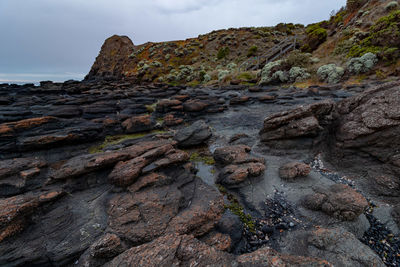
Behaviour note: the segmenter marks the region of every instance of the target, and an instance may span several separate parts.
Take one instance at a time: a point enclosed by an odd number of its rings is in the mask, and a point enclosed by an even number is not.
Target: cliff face
[[[134,49],[134,45],[132,41],[126,36],[122,36],[114,35],[106,40],[102,46],[101,50],[94,63],[89,73],[85,78],[85,80],[104,79],[109,79],[111,78],[116,79],[123,78],[125,72],[129,65],[128,57],[132,53]]]

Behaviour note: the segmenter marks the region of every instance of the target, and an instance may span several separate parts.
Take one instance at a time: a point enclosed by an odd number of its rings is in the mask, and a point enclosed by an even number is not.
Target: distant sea
[[[0,83],[19,84],[19,85],[28,83],[32,83],[38,85],[40,81],[44,81],[63,82],[69,80],[76,80],[80,81],[84,79],[85,74],[71,73],[0,73]]]

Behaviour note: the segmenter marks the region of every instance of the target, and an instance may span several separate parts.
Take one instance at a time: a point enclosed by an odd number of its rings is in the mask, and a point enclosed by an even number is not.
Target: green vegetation
[[[215,161],[213,157],[211,156],[203,155],[197,152],[192,152],[190,156],[190,161],[193,162],[201,162],[207,165],[215,165]]]
[[[369,36],[353,46],[347,55],[347,57],[358,57],[370,52],[376,54],[385,61],[390,61],[394,62],[399,56],[399,52],[398,48],[400,45],[400,11],[396,10],[391,12],[390,14],[379,19],[370,29]]]
[[[256,46],[251,46],[248,51],[247,53],[247,57],[250,57],[255,56],[258,50],[258,47]]]
[[[305,43],[302,48],[301,50],[304,52],[311,52],[317,49],[319,46],[321,44],[327,40],[327,30],[321,26],[327,23],[325,22],[326,21],[318,23],[309,25],[306,29],[306,33],[307,37]]]
[[[220,48],[217,54],[217,59],[220,60],[225,58],[229,55],[230,51],[229,47],[223,47],[221,48]]]
[[[242,207],[237,199],[234,195],[229,193],[225,187],[217,183],[217,187],[221,193],[222,194],[226,196],[230,203],[229,205],[224,205],[225,209],[228,209],[233,213],[238,216],[246,228],[253,233],[255,232],[255,222],[251,215],[250,214],[246,214],[243,207]]]
[[[157,104],[157,102],[154,103],[150,105],[145,105],[146,110],[151,114],[152,113],[155,111]]]
[[[255,76],[249,72],[241,72],[236,78],[241,80],[250,81],[256,78],[255,77]]]
[[[119,144],[127,140],[131,140],[138,139],[150,134],[158,134],[165,133],[165,131],[162,131],[156,130],[154,131],[141,133],[131,134],[122,135],[106,136],[104,141],[102,144],[94,146],[89,148],[88,152],[91,154],[102,152],[103,152],[103,149],[107,147],[107,146]]]
[[[311,62],[310,55],[308,54],[302,53],[298,51],[294,51],[287,56],[284,61],[283,64],[285,64],[287,69],[289,69],[292,67],[307,67]]]

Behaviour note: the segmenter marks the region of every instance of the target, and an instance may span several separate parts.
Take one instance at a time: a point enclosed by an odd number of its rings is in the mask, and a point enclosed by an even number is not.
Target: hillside
[[[214,31],[210,33],[186,40],[157,43],[148,43],[136,46],[126,37],[113,36],[106,40],[86,80],[106,78],[126,78],[141,82],[198,83],[211,80],[217,80],[219,72],[214,70],[222,70],[235,69],[250,58],[260,56],[278,43],[290,36],[297,36],[301,37],[304,33],[304,25],[280,24],[274,27],[244,28]],[[252,80],[257,77],[245,75],[245,79]]]
[[[300,86],[313,84],[334,83],[346,81],[350,83],[358,83],[366,79],[386,79],[397,75],[399,71],[398,63],[400,38],[399,26],[400,18],[399,4],[395,1],[361,0],[349,0],[347,5],[331,15],[331,19],[306,26],[281,23],[274,27],[243,28],[214,31],[210,33],[186,40],[144,44],[135,46],[129,38],[124,36],[113,36],[106,40],[95,62],[85,80],[112,79],[124,79],[139,83],[157,83],[197,85],[230,84],[293,84]],[[285,41],[295,43],[295,48],[271,58],[267,58],[275,48],[279,52],[280,45]],[[364,58],[359,58],[367,53],[373,53],[375,57],[369,54]]]

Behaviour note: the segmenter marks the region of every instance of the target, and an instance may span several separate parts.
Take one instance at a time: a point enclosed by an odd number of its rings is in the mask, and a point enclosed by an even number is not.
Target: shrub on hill
[[[251,46],[248,51],[247,53],[247,57],[251,57],[256,55],[258,48],[257,46]]]
[[[301,50],[304,52],[311,52],[315,50],[319,47],[319,45],[326,41],[327,37],[327,30],[321,26],[325,23],[323,22],[319,22],[321,23],[312,24],[306,27],[306,38],[305,43],[303,46]]]
[[[230,53],[229,47],[224,47],[220,48],[217,54],[217,59],[220,60],[225,58],[229,55],[229,51]]]
[[[361,57],[353,58],[348,61],[347,65],[347,69],[350,73],[355,74],[365,73],[369,71],[375,66],[378,61],[378,59],[376,55],[372,53],[366,53]]]
[[[335,65],[336,64],[327,64],[329,65],[324,65],[320,67],[317,71],[317,75],[320,80],[332,84],[340,82],[341,78],[343,77],[344,73],[345,72],[343,68]]]
[[[382,17],[376,21],[374,25],[370,28],[370,32],[367,38],[363,39],[351,48],[347,56],[350,57],[359,57],[367,53],[373,53],[378,55],[378,56],[386,61],[391,61],[397,59],[399,55],[398,48],[400,45],[400,10],[394,10],[389,15]]]

